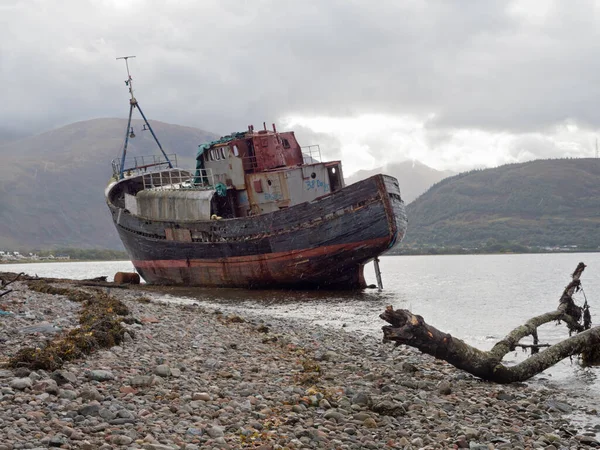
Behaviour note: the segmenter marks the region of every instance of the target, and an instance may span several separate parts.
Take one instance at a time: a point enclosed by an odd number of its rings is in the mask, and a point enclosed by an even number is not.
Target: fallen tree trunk
[[[13,283],[19,279],[25,273],[19,273],[13,280],[9,281],[8,282],[3,279],[5,278],[0,278],[0,286],[1,288],[6,290],[0,290],[0,297],[4,297],[3,296],[8,294],[14,290],[10,289],[6,289],[7,286]]]
[[[572,275],[572,280],[562,293],[557,310],[532,318],[528,322],[512,331],[489,351],[483,351],[469,345],[462,341],[427,324],[421,316],[415,315],[407,310],[394,310],[390,305],[380,317],[391,325],[382,327],[385,341],[392,341],[399,345],[409,345],[437,358],[442,359],[457,367],[483,379],[500,383],[509,383],[526,380],[550,367],[563,359],[575,355],[584,354],[584,362],[588,364],[598,364],[598,358],[594,358],[600,348],[600,327],[589,329],[591,322],[587,304],[582,308],[575,304],[572,295],[580,289],[580,277],[586,266],[581,262]],[[537,344],[537,327],[555,320],[565,321],[570,332],[579,333],[553,345]],[[510,367],[502,364],[503,357],[518,347],[531,347],[532,355],[523,362]],[[534,344],[519,344],[520,339],[530,335],[534,337]],[[540,352],[542,347],[548,347]]]

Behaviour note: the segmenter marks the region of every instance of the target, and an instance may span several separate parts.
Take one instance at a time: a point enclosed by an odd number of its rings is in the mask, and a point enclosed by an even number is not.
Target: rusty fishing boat
[[[219,287],[357,289],[366,287],[363,271],[366,264],[400,243],[405,233],[407,222],[398,180],[382,174],[345,186],[341,161],[322,162],[319,146],[300,147],[293,131],[278,131],[274,125],[268,129],[265,123],[258,131],[251,124],[244,130],[198,146],[195,168],[183,169],[177,167],[176,156],[165,153],[133,94],[131,77],[128,69],[130,98],[129,120],[121,158],[113,161],[113,178],[106,190],[106,200],[116,228],[135,268],[147,283],[156,284]],[[138,109],[161,151],[158,156],[126,158],[133,109]]]

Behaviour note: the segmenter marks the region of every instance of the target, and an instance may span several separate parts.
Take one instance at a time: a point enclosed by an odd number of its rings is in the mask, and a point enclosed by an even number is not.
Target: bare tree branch
[[[581,285],[580,277],[586,266],[580,262],[572,276],[572,280],[562,293],[557,310],[530,319],[524,324],[514,329],[503,339],[494,345],[490,351],[482,351],[427,324],[421,316],[415,315],[407,310],[394,310],[390,305],[380,317],[391,325],[382,327],[385,341],[392,341],[399,345],[403,344],[417,348],[422,352],[444,360],[458,368],[484,379],[500,383],[509,383],[528,379],[569,356],[584,354],[587,363],[593,363],[599,359],[594,355],[600,355],[600,326],[584,332],[584,327],[580,322],[584,309],[576,305],[572,298],[573,294],[579,290]],[[557,320],[563,320],[571,331],[580,333],[551,346],[538,343],[537,329],[540,325]],[[501,362],[505,355],[518,347],[531,348],[532,354],[528,359],[514,366],[508,367]],[[530,335],[535,339],[533,344],[521,344],[519,340]],[[539,351],[542,347],[548,347],[543,351]]]

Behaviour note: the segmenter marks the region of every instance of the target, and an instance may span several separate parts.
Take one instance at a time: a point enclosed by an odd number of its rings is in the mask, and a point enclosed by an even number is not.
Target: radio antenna
[[[125,140],[121,160],[119,175],[119,179],[123,179],[125,171],[125,161],[129,137],[136,137],[131,127],[131,123],[132,113],[134,108],[138,109],[145,123],[152,135],[170,168],[173,168],[172,163],[163,149],[159,141],[141,108],[133,93],[133,80],[129,70],[128,61],[129,58],[135,58],[135,54],[130,56],[116,57],[117,60],[121,59],[125,60],[126,68],[128,77],[125,83],[128,87],[131,98],[130,99],[130,105],[127,128],[126,129]]]
[[[131,56],[116,57],[117,60],[122,59],[125,61],[128,78],[125,82],[126,86],[128,86],[132,101],[135,101],[134,94],[133,96],[132,78],[130,74],[129,68],[128,65],[128,59],[130,58],[134,58],[137,56],[133,55],[129,55]]]

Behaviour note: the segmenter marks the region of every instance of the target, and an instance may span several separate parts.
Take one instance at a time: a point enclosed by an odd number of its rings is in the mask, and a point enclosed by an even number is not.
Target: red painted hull
[[[274,253],[263,255],[233,257],[208,260],[147,260],[133,261],[134,266],[148,282],[159,284],[176,284],[197,285],[213,287],[223,286],[264,287],[276,286],[283,287],[322,287],[348,289],[364,288],[366,285],[363,274],[364,264],[355,261],[360,261],[363,253],[371,253],[378,248],[386,248],[389,244],[389,239],[385,238],[365,242],[335,245],[303,250]]]

